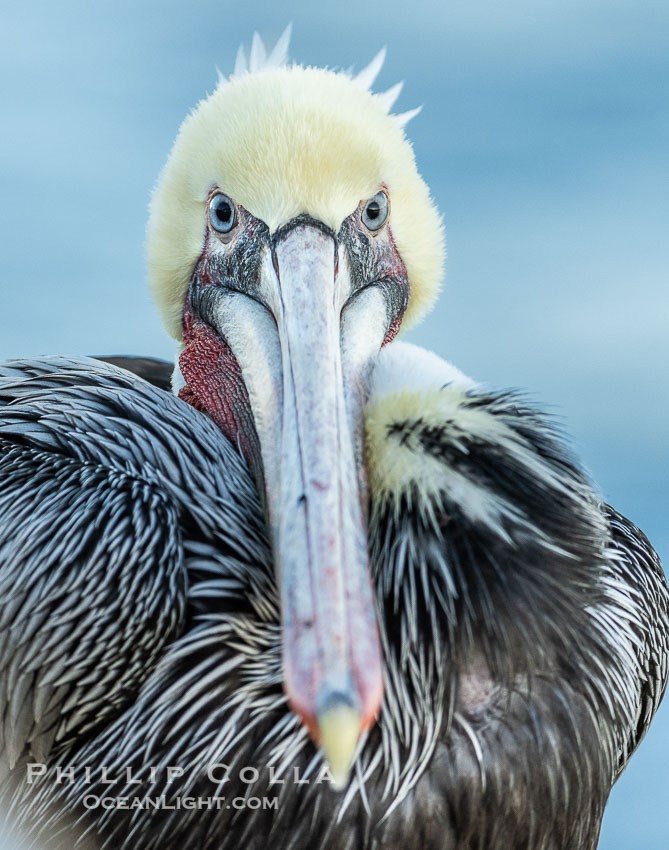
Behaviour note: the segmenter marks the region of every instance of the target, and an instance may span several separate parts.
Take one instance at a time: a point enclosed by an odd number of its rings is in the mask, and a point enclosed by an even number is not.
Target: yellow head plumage
[[[427,187],[417,171],[413,150],[402,128],[408,118],[388,113],[399,86],[380,96],[368,89],[382,61],[382,54],[356,78],[342,72],[282,64],[287,42],[287,33],[267,61],[252,52],[250,73],[239,60],[233,76],[221,84],[184,120],[153,197],[148,232],[148,260],[151,291],[169,334],[180,340],[182,312],[190,278],[202,250],[205,227],[205,202],[214,184],[273,230],[303,212],[337,230],[347,216],[385,184],[390,197],[392,234],[408,273],[411,293],[404,324],[414,324],[428,311],[437,295],[442,274],[444,247],[442,224]]]

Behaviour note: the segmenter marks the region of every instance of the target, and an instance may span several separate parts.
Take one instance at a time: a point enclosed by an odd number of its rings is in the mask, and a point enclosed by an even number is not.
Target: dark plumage
[[[473,850],[477,848],[595,848],[609,789],[650,723],[668,678],[667,587],[656,556],[642,532],[598,499],[548,421],[514,395],[465,390],[451,419],[437,424],[421,416],[388,421],[385,438],[444,468],[444,484],[428,505],[420,492],[405,492],[399,500],[372,492],[369,539],[387,689],[378,723],[364,736],[349,788],[340,794],[318,780],[322,759],[283,695],[278,597],[260,500],[243,460],[210,420],[176,398],[117,368],[92,361],[57,359],[9,363],[0,370],[0,719],[4,737],[4,803],[15,826],[47,847],[136,848],[332,848]],[[187,795],[211,798],[225,796],[222,808],[86,809],[85,797],[162,798],[166,806]],[[469,502],[445,483],[453,472],[478,496],[493,496],[496,516],[476,517]],[[269,808],[225,808],[233,798],[278,798]],[[47,761],[49,771],[30,786],[25,780],[27,761]],[[225,763],[229,781],[219,786],[205,771]],[[73,781],[56,782],[56,770],[73,766]],[[184,769],[170,782],[167,767]]]

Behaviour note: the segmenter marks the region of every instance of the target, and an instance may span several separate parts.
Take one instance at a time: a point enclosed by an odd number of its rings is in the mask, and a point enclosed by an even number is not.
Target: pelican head
[[[363,453],[363,410],[368,372],[378,351],[405,325],[420,320],[436,298],[443,266],[443,233],[439,215],[418,172],[404,126],[408,117],[389,113],[400,86],[380,95],[369,90],[383,60],[383,52],[358,76],[316,68],[285,65],[287,32],[269,57],[255,36],[249,67],[241,54],[234,72],[184,120],[153,197],[149,227],[148,254],[151,289],[167,330],[181,343],[177,379],[180,397],[210,415],[245,456],[255,475],[266,508],[281,600],[284,687],[290,704],[325,753],[336,781],[344,782],[361,731],[373,724],[383,698],[383,669],[369,569],[366,528],[367,482]]]

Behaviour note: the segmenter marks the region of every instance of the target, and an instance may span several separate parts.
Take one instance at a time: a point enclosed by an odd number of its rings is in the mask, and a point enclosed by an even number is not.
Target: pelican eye
[[[236,213],[234,203],[225,195],[221,193],[217,193],[211,199],[209,206],[209,219],[212,227],[219,233],[228,233],[232,230],[236,223]]]
[[[376,231],[380,229],[388,218],[389,206],[387,195],[383,191],[379,191],[374,197],[367,201],[362,212],[362,221],[367,228],[371,231]]]

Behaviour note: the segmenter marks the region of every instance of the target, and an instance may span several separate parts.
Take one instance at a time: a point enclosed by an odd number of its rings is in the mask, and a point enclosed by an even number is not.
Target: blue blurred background
[[[410,337],[492,385],[521,387],[562,416],[578,450],[609,500],[643,527],[669,564],[669,4],[664,0],[469,0],[363,3],[345,0],[332,3],[146,2],[33,2],[0,8],[0,264],[0,357],[54,353],[143,353],[172,358],[173,347],[151,309],[144,279],[144,232],[148,197],[182,118],[216,82],[215,65],[229,73],[239,42],[249,43],[254,28],[272,44],[290,18],[294,23],[291,56],[301,63],[360,68],[385,44],[389,55],[376,87],[406,80],[399,111],[424,103],[424,110],[409,126],[419,165],[445,216],[449,255],[445,288],[438,308]],[[602,830],[601,850],[665,850],[669,845],[669,698],[644,744],[613,792]]]

